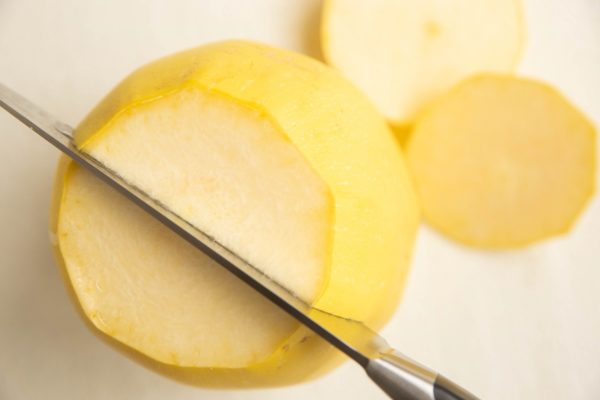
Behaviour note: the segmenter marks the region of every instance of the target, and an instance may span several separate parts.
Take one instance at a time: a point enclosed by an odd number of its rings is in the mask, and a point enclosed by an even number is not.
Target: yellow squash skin
[[[116,116],[137,106],[190,86],[218,94],[258,111],[272,122],[300,151],[311,166],[329,186],[335,201],[332,254],[327,287],[313,305],[325,311],[364,322],[377,330],[387,321],[396,307],[404,286],[419,219],[417,202],[401,152],[384,120],[360,92],[332,69],[308,57],[258,44],[241,41],[228,41],[196,48],[161,59],[139,69],[118,85],[82,122],[76,130],[76,144],[85,150],[86,144],[101,137],[102,131]],[[322,375],[343,360],[339,353],[300,325],[297,331],[263,362],[239,369],[209,368],[188,368],[160,363],[123,345],[94,327],[96,333],[146,366],[182,382],[211,387],[241,387],[278,386],[296,383]],[[68,184],[68,169],[77,167],[63,161],[58,171],[51,228],[55,234],[60,216],[62,186]],[[66,270],[58,239],[55,249],[68,285],[73,291]],[[80,308],[86,322],[93,327],[93,323]]]

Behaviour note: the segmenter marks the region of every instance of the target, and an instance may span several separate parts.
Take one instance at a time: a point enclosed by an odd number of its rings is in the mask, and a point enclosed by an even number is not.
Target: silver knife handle
[[[390,350],[369,361],[365,369],[369,377],[391,398],[395,400],[478,400],[478,398],[459,386],[442,376],[422,366],[396,351]]]

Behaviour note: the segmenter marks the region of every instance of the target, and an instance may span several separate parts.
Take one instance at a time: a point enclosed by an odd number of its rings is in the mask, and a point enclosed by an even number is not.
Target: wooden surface
[[[402,305],[383,333],[393,343],[409,355],[459,381],[485,399],[600,399],[600,202],[596,196],[569,237],[560,238],[522,251],[495,253],[479,252],[457,246],[425,227],[421,230],[410,280]],[[96,340],[77,317],[51,257],[47,227],[51,182],[58,153],[6,114],[0,113],[0,380],[0,399],[175,399],[384,399],[383,395],[371,385],[358,367],[348,363],[324,379],[290,388],[244,392],[210,391],[183,386],[147,371]],[[319,0],[136,1],[0,0],[0,80],[66,121],[75,124],[116,82],[137,66],[156,57],[199,44],[225,38],[249,38],[300,51],[319,57],[318,24]],[[600,126],[600,3],[596,0],[527,0],[528,43],[521,67],[522,73],[551,81]]]

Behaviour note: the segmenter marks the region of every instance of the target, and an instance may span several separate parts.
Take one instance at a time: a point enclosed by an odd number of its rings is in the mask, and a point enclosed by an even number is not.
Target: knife
[[[121,176],[75,146],[72,139],[73,128],[51,116],[6,86],[0,84],[0,106],[80,165],[93,173],[185,240],[200,250],[276,305],[358,363],[372,380],[391,398],[397,400],[478,400],[475,396],[456,384],[412,360],[389,346],[385,340],[363,323],[334,315],[310,306],[216,240],[184,220],[131,183],[124,180]]]

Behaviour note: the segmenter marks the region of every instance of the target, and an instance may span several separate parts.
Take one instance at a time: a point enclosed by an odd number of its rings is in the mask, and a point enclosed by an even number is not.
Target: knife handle
[[[432,371],[394,350],[390,350],[369,361],[365,368],[367,374],[391,399],[398,400],[478,400],[478,398],[446,378]]]

